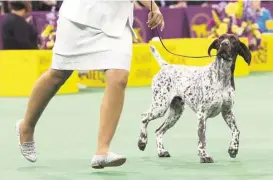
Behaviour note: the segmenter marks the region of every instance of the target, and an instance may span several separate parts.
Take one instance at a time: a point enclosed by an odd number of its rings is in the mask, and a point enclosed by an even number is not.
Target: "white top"
[[[89,26],[95,28],[102,30],[104,33],[110,36],[118,37],[122,36],[124,30],[127,22],[129,22],[130,27],[134,36],[132,25],[133,27],[133,10],[134,6],[132,1],[128,0],[117,1],[111,0],[105,1],[107,0],[64,0],[60,10],[60,15],[69,20],[75,22]]]

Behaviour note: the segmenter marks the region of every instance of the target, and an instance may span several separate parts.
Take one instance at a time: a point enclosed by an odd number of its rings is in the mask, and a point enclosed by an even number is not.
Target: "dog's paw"
[[[138,142],[138,146],[139,150],[144,151],[146,147],[146,143],[145,143],[140,140]]]
[[[200,163],[214,163],[214,160],[210,157],[200,157]]]
[[[157,155],[161,158],[164,157],[170,157],[170,155],[168,151],[164,151],[166,152],[161,152]]]
[[[231,158],[236,158],[236,157],[238,153],[238,148],[231,148],[231,146],[228,150],[228,152]]]

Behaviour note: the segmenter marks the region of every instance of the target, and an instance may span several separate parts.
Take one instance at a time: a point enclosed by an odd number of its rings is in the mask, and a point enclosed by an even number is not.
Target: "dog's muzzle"
[[[230,60],[231,58],[231,45],[229,40],[227,39],[226,39],[222,41],[220,45],[220,47],[217,54],[218,56],[226,60]]]

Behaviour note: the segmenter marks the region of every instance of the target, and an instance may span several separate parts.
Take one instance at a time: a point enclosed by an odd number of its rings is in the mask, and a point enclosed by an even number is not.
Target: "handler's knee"
[[[125,89],[127,85],[128,81],[129,73],[127,70],[107,70],[106,75],[107,86],[122,88],[124,88]]]
[[[51,80],[54,85],[58,86],[62,86],[71,75],[73,71],[69,70],[61,70],[49,69],[47,73],[48,76]]]

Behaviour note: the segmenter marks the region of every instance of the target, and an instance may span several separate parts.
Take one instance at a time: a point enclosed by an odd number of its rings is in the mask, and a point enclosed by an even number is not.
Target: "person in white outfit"
[[[57,29],[55,45],[53,49],[52,67],[38,79],[34,87],[28,103],[27,110],[24,118],[16,123],[16,130],[19,141],[19,147],[24,157],[31,162],[36,162],[36,150],[34,138],[34,133],[35,127],[41,115],[49,102],[59,89],[66,81],[70,76],[74,70],[97,70],[104,71],[106,75],[106,86],[100,112],[100,125],[99,129],[97,150],[91,162],[92,168],[99,168],[119,166],[125,163],[126,159],[124,156],[113,153],[109,151],[111,141],[113,137],[123,108],[124,96],[130,69],[132,53],[132,39],[134,35],[132,26],[133,22],[133,1],[125,0],[121,1],[107,0],[64,0],[60,10]],[[164,26],[164,19],[156,3],[152,1],[152,11],[149,12],[147,26],[153,29],[159,26],[163,30]],[[144,0],[140,2],[151,10],[151,0]]]

